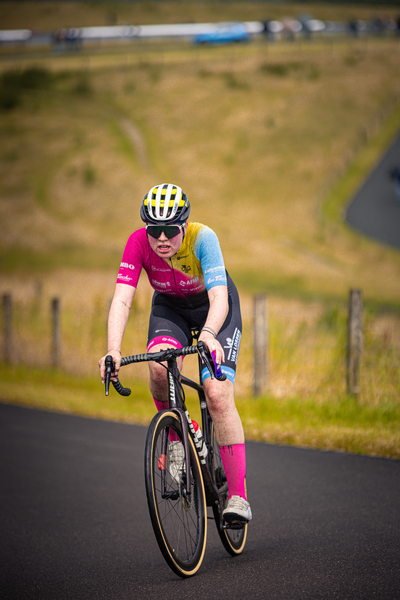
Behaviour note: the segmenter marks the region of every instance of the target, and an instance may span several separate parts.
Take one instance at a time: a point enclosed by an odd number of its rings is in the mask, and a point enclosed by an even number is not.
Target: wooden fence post
[[[347,346],[347,390],[350,395],[358,395],[360,390],[359,385],[361,355],[363,343],[363,305],[362,290],[356,289],[350,289],[348,325]]]
[[[4,362],[9,363],[12,361],[12,298],[11,294],[4,294],[2,299],[4,319],[4,345],[3,349],[4,355]]]
[[[57,368],[59,365],[61,340],[60,327],[60,302],[59,298],[53,298],[51,302],[52,326],[52,364],[53,368]]]
[[[254,369],[253,392],[255,396],[262,394],[267,390],[268,380],[267,355],[267,300],[265,295],[255,295],[253,303],[253,328],[254,350]]]

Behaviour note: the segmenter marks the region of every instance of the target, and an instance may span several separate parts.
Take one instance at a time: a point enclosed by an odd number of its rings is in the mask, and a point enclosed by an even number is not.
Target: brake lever
[[[114,370],[114,364],[113,359],[111,355],[107,355],[105,359],[106,372],[105,377],[105,395],[108,396],[109,394],[109,388],[111,379],[111,375]]]
[[[198,350],[201,357],[203,361],[208,369],[210,373],[211,379],[215,378],[220,381],[226,381],[226,374],[222,373],[221,367],[217,363],[215,357],[216,351],[211,352],[211,356],[213,361],[214,369],[210,362],[206,353],[206,347],[203,341],[199,341],[197,345]]]
[[[205,351],[205,346],[204,342],[200,341],[199,341],[197,345],[197,349],[199,353],[202,360],[208,369],[210,373],[211,379],[214,379],[214,372],[209,361]]]
[[[221,366],[216,361],[216,352],[214,349],[211,353],[211,355],[214,365],[215,369],[216,379],[220,381],[225,381],[227,377],[226,374],[222,373]]]

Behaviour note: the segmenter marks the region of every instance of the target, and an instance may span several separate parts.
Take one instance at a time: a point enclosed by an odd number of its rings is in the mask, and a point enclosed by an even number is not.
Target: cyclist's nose
[[[166,236],[164,231],[162,231],[158,239],[160,241],[164,241],[168,240],[167,236]]]

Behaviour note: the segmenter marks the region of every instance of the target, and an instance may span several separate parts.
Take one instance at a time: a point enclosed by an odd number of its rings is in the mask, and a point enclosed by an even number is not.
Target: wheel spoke
[[[161,550],[170,567],[181,576],[187,576],[192,575],[198,570],[203,558],[206,539],[206,515],[205,496],[200,466],[192,444],[189,440],[190,458],[190,494],[186,493],[187,478],[183,467],[180,477],[180,481],[176,482],[174,478],[178,478],[179,469],[170,470],[170,465],[168,453],[162,442],[171,430],[182,442],[182,432],[178,419],[173,413],[165,411],[167,414],[155,417],[149,429],[148,438],[146,442],[146,452],[151,451],[151,460],[146,459],[146,490],[153,527]],[[187,464],[185,459],[181,465]]]

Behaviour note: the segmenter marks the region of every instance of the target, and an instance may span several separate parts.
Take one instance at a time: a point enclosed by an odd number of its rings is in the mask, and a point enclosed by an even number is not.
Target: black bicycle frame
[[[203,387],[194,381],[180,374],[175,360],[171,360],[171,364],[168,360],[168,387],[170,408],[180,416],[184,440],[186,459],[186,468],[187,486],[189,486],[189,462],[188,433],[190,434],[200,461],[200,465],[206,494],[207,506],[212,506],[216,503],[219,503],[219,492],[211,475],[213,450],[211,446],[210,429],[208,425],[208,419],[210,419]],[[202,431],[208,454],[205,460],[200,454],[193,425],[179,386],[175,382],[174,374],[181,382],[195,390],[199,396],[201,413]]]
[[[182,434],[186,460],[186,490],[190,496],[190,457],[188,435],[192,438],[200,462],[206,494],[207,506],[212,506],[216,503],[220,505],[219,491],[215,485],[211,474],[213,450],[211,443],[209,421],[210,417],[207,406],[203,387],[197,383],[181,375],[178,368],[175,356],[171,355],[166,360],[168,367],[167,373],[168,387],[169,409],[177,414],[182,426]],[[201,409],[203,434],[208,454],[206,459],[201,455],[193,425],[185,404],[179,381],[196,390],[199,396]],[[121,367],[134,362],[157,360],[155,355],[143,354],[139,355],[126,357],[121,359]],[[105,384],[105,392],[108,396],[108,390],[111,379],[111,373],[113,369],[112,357],[107,355],[105,361],[107,369]],[[113,387],[123,396],[128,396],[132,391],[128,388],[124,388],[116,376],[116,381],[112,380]],[[160,465],[162,472],[162,490],[166,497],[172,494],[165,489],[165,470],[161,461]],[[162,453],[167,456],[168,436],[166,432],[162,442]],[[199,354],[199,368],[201,381],[201,359]],[[193,354],[197,350],[191,346],[189,353]],[[208,360],[204,355],[206,365]]]

